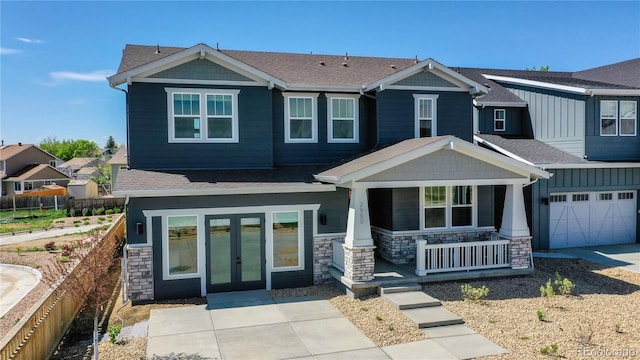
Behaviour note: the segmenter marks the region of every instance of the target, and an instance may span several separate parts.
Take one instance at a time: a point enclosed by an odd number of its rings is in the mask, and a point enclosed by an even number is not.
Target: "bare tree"
[[[109,236],[101,239],[99,231],[93,231],[88,239],[76,242],[73,246],[62,249],[61,257],[52,261],[43,277],[44,281],[51,287],[65,292],[65,296],[70,296],[79,303],[84,303],[85,309],[93,313],[93,345],[94,359],[98,360],[98,322],[104,305],[110,298],[113,290],[112,285],[107,276],[110,268],[115,262],[121,241],[117,236]]]

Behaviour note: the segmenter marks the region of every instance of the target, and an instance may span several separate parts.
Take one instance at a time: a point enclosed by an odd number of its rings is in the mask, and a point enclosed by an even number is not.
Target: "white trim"
[[[487,101],[489,102],[485,102],[480,99],[474,99],[473,102],[474,106],[489,107],[526,107],[529,105],[525,102],[493,102]]]
[[[620,162],[589,162],[591,163],[573,164],[561,164],[563,163],[555,164],[536,164],[544,169],[565,169],[596,168],[600,168],[604,169],[611,168],[640,168],[640,163]]]
[[[182,88],[165,88],[167,98],[168,143],[239,143],[239,125],[238,102],[238,95],[241,90],[229,89],[204,89]],[[184,115],[186,117],[198,117],[200,121],[200,137],[196,138],[175,138],[175,122],[174,103],[173,96],[178,94],[194,94],[199,96],[199,114],[190,116]],[[210,95],[230,95],[232,99],[232,113],[231,117],[232,125],[232,134],[231,138],[208,138],[208,129],[207,98]]]
[[[319,93],[293,93],[283,92],[282,95],[284,98],[284,143],[318,143],[318,121],[317,100]],[[294,139],[290,138],[290,117],[289,113],[290,109],[289,102],[293,98],[311,99],[312,114],[311,119],[311,138],[305,139]]]
[[[270,251],[265,254],[271,261],[269,261],[271,273],[276,272],[297,271],[305,269],[304,252],[305,247],[304,228],[304,210],[293,210],[289,211],[271,211],[265,227],[266,234],[271,235],[267,240],[267,244],[266,248],[270,248]],[[273,231],[273,218],[276,213],[297,213],[298,219],[298,266],[285,266],[276,268],[274,265],[274,241],[275,237]]]
[[[499,185],[522,184],[529,183],[529,178],[524,176],[520,178],[481,179],[455,180],[450,179],[444,180],[394,181],[385,182],[383,181],[370,182],[362,181],[358,181],[358,184],[361,184],[367,188],[403,188],[410,187],[433,186],[456,185]]]
[[[618,128],[619,136],[636,136],[637,134],[638,118],[638,105],[637,101],[631,100],[619,100],[618,111],[618,119],[619,123]],[[634,128],[633,126],[634,131],[633,134],[623,134],[622,131],[622,120],[629,120],[632,118],[623,118],[621,111],[622,105],[622,103],[632,103],[634,104],[635,112],[634,110],[635,117],[633,118],[634,122]]]
[[[162,228],[162,260],[163,264],[162,269],[162,277],[165,281],[169,280],[186,279],[196,278],[200,277],[203,272],[201,270],[201,255],[204,251],[203,248],[204,242],[200,239],[204,237],[204,229],[201,229],[204,222],[204,220],[201,215],[187,214],[182,215],[166,216],[161,218]],[[170,275],[169,270],[170,266],[169,261],[168,224],[168,220],[173,217],[195,217],[196,221],[196,229],[197,233],[196,242],[196,272],[186,274]]]
[[[619,101],[617,100],[601,99],[599,108],[600,112],[598,119],[599,119],[599,129],[600,127],[599,136],[605,137],[618,136],[619,132],[619,118],[620,120],[619,113]],[[606,134],[602,132],[602,124],[603,120],[602,109],[602,105],[607,102],[615,103],[615,113],[614,118],[606,118],[613,121],[613,125],[615,128],[615,132],[610,134]]]
[[[359,102],[360,94],[325,94],[327,101],[327,143],[359,143]],[[333,123],[334,121],[332,109],[334,99],[342,99],[353,100],[354,107],[353,112],[354,115],[352,128],[353,130],[353,138],[349,139],[345,139],[341,138],[337,139],[333,139]],[[350,120],[345,118],[346,119],[337,119],[338,121],[343,120]]]
[[[340,85],[314,84],[291,83],[287,85],[286,91],[301,91],[306,92],[310,91],[325,92],[340,92],[361,93],[361,87],[346,86]]]
[[[206,296],[206,258],[205,243],[206,239],[205,228],[205,217],[211,215],[231,215],[254,214],[265,214],[265,258],[266,262],[265,271],[267,291],[271,289],[272,263],[267,254],[273,251],[272,223],[268,224],[272,218],[273,212],[286,212],[299,211],[301,215],[300,222],[304,224],[304,211],[312,211],[312,238],[318,237],[317,228],[317,213],[321,204],[299,204],[297,205],[285,205],[242,207],[204,208],[174,209],[141,210],[146,219],[147,229],[147,243],[135,244],[130,244],[131,247],[139,248],[152,246],[152,217],[161,217],[162,228],[163,276],[168,271],[168,258],[165,264],[165,259],[168,252],[168,241],[166,229],[167,218],[177,216],[197,216],[198,232],[198,273],[192,277],[190,273],[188,278],[201,278],[201,295]],[[304,264],[304,249],[302,255],[302,264]],[[304,244],[304,231],[302,231],[302,241]],[[170,279],[177,279],[176,276]]]
[[[496,230],[495,226],[479,226],[479,227],[463,229],[463,228],[458,229],[441,231],[442,230],[433,230],[428,229],[418,230],[406,230],[396,231],[380,228],[381,227],[371,226],[372,230],[389,235],[416,235],[437,233],[446,232],[466,232],[489,231],[494,231]]]
[[[126,82],[130,85],[132,77],[139,77],[148,76],[166,69],[174,67],[192,60],[202,58],[204,53],[204,58],[225,67],[238,72],[249,77],[258,78],[262,79],[283,89],[287,88],[285,82],[249,65],[227,55],[202,43],[185,49],[176,53],[112,76],[107,78],[112,86],[116,86]]]
[[[474,140],[482,144],[484,144],[505,155],[514,159],[518,161],[520,161],[531,166],[536,166],[535,164],[506,150],[480,137],[476,135],[474,135]]]
[[[640,96],[640,89],[589,89],[580,87],[556,84],[538,81],[522,79],[518,78],[485,74],[482,74],[485,78],[499,82],[502,82],[515,84],[535,87],[547,89],[563,91],[585,95],[593,96],[597,95],[628,96]]]
[[[446,80],[452,80],[453,83],[464,84],[469,86],[468,92],[477,92],[488,93],[488,89],[484,86],[452,70],[436,61],[430,58],[424,60],[395,73],[370,83],[363,86],[363,91],[367,92],[375,89],[384,90],[388,85],[416,74],[426,68],[430,71],[438,70],[441,74],[434,72],[434,75],[442,77]],[[446,75],[444,77],[440,75]]]
[[[494,109],[494,131],[497,131],[502,132],[506,131],[506,109]],[[498,119],[497,115],[499,111],[503,113],[503,117],[502,119]],[[502,129],[497,129],[497,124],[500,120],[502,123]]]
[[[227,195],[281,193],[314,192],[330,192],[336,189],[335,185],[329,184],[314,183],[312,184],[303,184],[279,185],[259,187],[232,187],[228,188],[222,187],[203,189],[169,189],[147,190],[142,189],[130,190],[115,190],[113,195],[135,197],[162,197],[185,196]]]
[[[420,121],[422,120],[420,117],[420,104],[421,100],[431,100],[431,108],[432,112],[431,117],[431,137],[437,136],[437,100],[440,95],[434,94],[413,94],[414,100],[414,137],[417,138],[421,137],[420,134]],[[425,120],[429,120],[427,117]]]
[[[441,232],[446,231],[469,230],[473,230],[477,229],[477,185],[465,185],[453,184],[449,185],[426,186],[429,187],[445,187],[445,227],[431,228],[425,228],[424,211],[426,207],[424,198],[425,196],[424,190],[425,186],[419,187],[419,204],[420,214],[419,212],[420,228],[422,231]],[[472,216],[472,224],[464,226],[452,226],[452,214],[454,206],[453,203],[453,197],[451,192],[453,188],[460,186],[471,186],[472,196],[471,200]],[[442,206],[435,206],[431,208],[442,208]],[[457,206],[460,207],[469,207],[467,206]]]
[[[269,82],[263,81],[236,81],[214,80],[188,79],[180,79],[158,78],[143,78],[138,77],[130,79],[132,82],[143,83],[177,84],[180,85],[208,85],[231,86],[239,86],[258,87],[267,86]]]
[[[384,87],[385,89],[394,90],[402,90],[425,91],[440,91],[447,92],[445,91],[454,92],[467,92],[470,90],[457,87],[442,87],[420,86],[398,85],[389,85]]]

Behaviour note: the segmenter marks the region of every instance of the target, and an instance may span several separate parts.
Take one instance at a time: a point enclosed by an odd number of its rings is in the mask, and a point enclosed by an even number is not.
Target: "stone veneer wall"
[[[511,239],[511,268],[513,269],[532,268],[531,259],[531,255],[532,251],[531,244],[531,237],[525,237],[521,238],[515,238]]]
[[[372,228],[372,236],[377,249],[378,256],[394,264],[400,264],[415,263],[416,259],[416,240],[426,239],[428,244],[451,243],[474,241],[482,241],[491,239],[491,234],[496,229],[480,230],[462,230],[443,232],[414,232],[416,233],[403,232],[400,234],[394,234],[388,231]]]
[[[374,276],[374,265],[375,267],[374,251],[375,247],[353,247],[343,246],[344,252],[345,266],[344,276],[353,281],[364,281],[373,280]]]
[[[152,255],[153,255],[152,247],[135,247],[127,246],[127,256],[128,296],[133,302],[138,301],[154,300],[153,267]]]
[[[315,285],[331,282],[333,277],[329,274],[328,267],[333,263],[333,241],[335,240],[344,241],[344,236],[328,236],[326,237],[318,236],[313,238],[313,282]]]

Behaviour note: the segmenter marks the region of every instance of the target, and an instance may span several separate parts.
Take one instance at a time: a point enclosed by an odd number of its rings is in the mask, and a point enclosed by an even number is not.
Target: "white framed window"
[[[225,143],[235,143],[239,142],[238,97],[240,90],[216,89],[198,89],[166,88],[168,109],[169,142],[202,142]]]
[[[578,202],[589,201],[589,194],[573,194],[572,197],[572,201],[574,202]]]
[[[44,185],[52,185],[53,183],[53,181],[51,180],[44,180]]]
[[[423,212],[421,216],[421,224],[423,229],[429,229],[434,230],[441,229],[464,228],[472,227],[476,226],[477,220],[476,195],[475,186],[435,186],[421,188],[421,200]]]
[[[600,136],[636,136],[637,132],[637,101],[600,100]]]
[[[560,195],[550,195],[549,200],[549,202],[554,203],[563,202],[567,202],[567,196],[564,194]]]
[[[20,182],[14,182],[14,191],[22,191],[22,183]]]
[[[25,191],[29,191],[33,189],[33,182],[31,181],[25,181],[24,184],[24,189]]]
[[[359,141],[359,128],[358,103],[359,95],[335,94],[326,94],[327,98],[327,111],[328,143],[354,143]]]
[[[56,161],[54,160],[50,160],[49,163],[50,166],[55,168],[56,166]]]
[[[505,131],[506,125],[506,110],[504,109],[494,109],[494,131]]]
[[[273,212],[271,228],[272,234],[272,265],[273,271],[285,271],[300,270],[304,269],[304,241],[302,221],[302,211],[287,211],[285,212]]]
[[[318,140],[317,101],[318,93],[297,93],[293,94],[283,93],[285,99],[284,114],[284,119],[285,143],[316,143]]]
[[[613,194],[611,193],[599,193],[598,196],[598,200],[601,201],[608,201],[613,200]]]
[[[415,138],[424,137],[432,137],[437,135],[437,103],[438,95],[430,94],[414,94],[415,110],[414,108],[415,116]]]
[[[618,195],[618,200],[626,200],[633,199],[634,197],[634,192],[619,192]]]
[[[184,216],[167,216],[165,224],[166,246],[164,250],[165,272],[165,279],[191,278],[197,276],[199,272],[198,255],[198,217],[194,215],[188,215]]]

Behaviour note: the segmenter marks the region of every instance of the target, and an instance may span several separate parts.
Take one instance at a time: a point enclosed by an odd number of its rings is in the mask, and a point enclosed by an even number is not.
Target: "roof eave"
[[[485,107],[487,106],[492,107],[526,107],[529,105],[525,102],[510,102],[488,101],[486,102],[482,101],[478,101],[478,99],[474,99],[472,103],[476,106],[480,106]]]
[[[224,195],[259,194],[314,192],[328,192],[335,191],[336,187],[332,184],[292,184],[285,186],[278,185],[270,186],[238,187],[220,187],[216,188],[186,189],[182,188],[146,190],[142,189],[120,190],[114,190],[113,194],[117,196],[142,197],[163,197],[186,196],[201,196]]]

